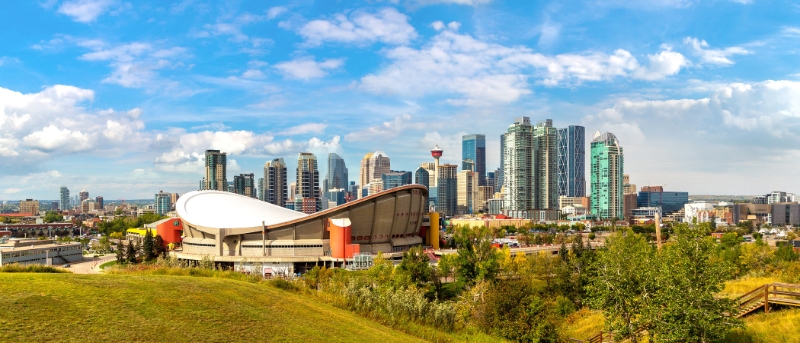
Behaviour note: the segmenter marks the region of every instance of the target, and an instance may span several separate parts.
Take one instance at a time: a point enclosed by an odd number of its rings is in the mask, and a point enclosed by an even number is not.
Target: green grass
[[[57,341],[62,342],[236,342],[247,341],[292,342],[411,342],[423,340],[365,319],[347,311],[330,306],[311,296],[280,290],[266,283],[254,283],[218,278],[159,275],[86,275],[62,274],[0,273],[0,313],[7,314],[0,317],[0,341],[17,342]]]
[[[739,343],[758,342],[772,343],[787,342],[797,342],[800,336],[800,309],[795,308],[793,309],[784,309],[775,311],[768,313],[760,313],[748,316],[744,318],[745,326],[744,328],[733,330],[723,342],[735,342]]]
[[[105,269],[109,267],[111,267],[117,265],[117,261],[109,261],[104,263],[99,266],[100,269]]]
[[[566,319],[562,328],[561,327],[563,337],[570,337],[584,340],[596,335],[604,329],[604,317],[602,312],[584,308],[572,314]]]

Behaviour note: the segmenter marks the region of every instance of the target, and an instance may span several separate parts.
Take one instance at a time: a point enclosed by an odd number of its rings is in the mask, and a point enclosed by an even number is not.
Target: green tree
[[[116,262],[119,264],[125,263],[126,259],[124,248],[121,242],[116,244]]]
[[[142,259],[145,261],[149,261],[153,259],[157,256],[155,249],[155,242],[153,236],[152,231],[148,229],[143,239],[142,250]]]
[[[722,339],[730,329],[740,325],[740,321],[726,314],[736,312],[735,300],[715,296],[730,277],[734,264],[716,258],[716,248],[713,240],[702,230],[694,230],[683,224],[678,228],[673,242],[665,246],[655,262],[653,275],[657,287],[653,295],[653,300],[646,304],[645,318],[649,322],[648,329],[656,342],[714,342]]]
[[[597,275],[587,287],[587,293],[593,297],[589,300],[594,307],[602,310],[606,319],[606,329],[614,333],[620,338],[628,338],[634,343],[638,342],[637,332],[641,329],[647,329],[647,322],[643,316],[644,310],[652,300],[653,294],[657,287],[651,274],[655,253],[653,248],[649,245],[643,236],[636,234],[629,230],[623,230],[615,233],[606,239],[606,249],[597,253],[596,270]]]
[[[457,256],[453,254],[443,254],[440,258],[437,264],[438,271],[440,276],[445,278],[445,281],[448,281],[448,278],[453,274],[456,264]]]
[[[397,272],[407,275],[411,282],[419,286],[432,281],[432,270],[429,261],[429,257],[423,252],[421,247],[415,247],[403,252],[403,257],[401,262],[397,267]]]
[[[489,231],[484,227],[477,228],[459,228],[455,230],[454,237],[457,246],[456,273],[457,279],[467,285],[471,285],[483,280],[494,280],[499,270],[499,258],[496,250],[492,245],[492,237]]]
[[[163,239],[160,235],[156,235],[154,241],[154,251],[156,256],[162,256],[163,258],[167,258],[168,254],[167,255],[168,252],[165,246],[164,240]]]
[[[125,259],[127,263],[136,263],[137,261],[137,256],[136,249],[133,244],[129,241],[126,247]]]
[[[777,248],[777,249],[774,253],[775,258],[780,261],[792,262],[796,262],[798,259],[798,253],[794,251],[791,245],[785,244]]]
[[[63,217],[59,212],[53,211],[47,211],[43,219],[44,223],[50,223],[59,222],[63,221]]]

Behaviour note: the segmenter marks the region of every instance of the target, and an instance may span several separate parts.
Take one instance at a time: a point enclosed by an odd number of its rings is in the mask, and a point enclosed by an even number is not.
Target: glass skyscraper
[[[428,172],[429,171],[422,167],[419,167],[415,172],[415,183],[423,185],[427,188],[429,187],[429,182],[430,176]]]
[[[558,155],[557,159],[558,187],[558,196],[577,197],[585,197],[586,193],[585,176],[585,127],[572,125],[569,127],[557,130],[557,141]]]
[[[338,155],[334,153],[329,153],[328,158],[328,167],[326,175],[323,181],[323,195],[330,200],[334,200],[328,195],[330,189],[341,189],[348,190],[348,170],[343,159]]]
[[[462,170],[470,170],[476,172],[478,175],[479,185],[484,186],[486,182],[486,150],[485,135],[480,134],[462,135]]]
[[[637,207],[661,207],[663,214],[668,214],[676,212],[684,208],[684,207],[688,202],[688,192],[676,192],[654,191],[642,191],[638,193],[637,200]]]
[[[591,143],[591,197],[590,202],[591,214],[597,216],[601,219],[608,219],[613,218],[624,219],[623,194],[624,154],[623,150],[615,136],[609,132],[602,134],[597,130]]]
[[[382,175],[383,190],[386,190],[410,184],[412,183],[412,176],[411,172],[403,171],[391,171]]]
[[[60,200],[59,209],[63,211],[66,211],[70,209],[70,197],[68,188],[65,186],[61,186],[60,189]]]

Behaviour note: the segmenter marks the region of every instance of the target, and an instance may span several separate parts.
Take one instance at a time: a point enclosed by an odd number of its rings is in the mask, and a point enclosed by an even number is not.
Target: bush
[[[50,266],[35,264],[27,265],[13,264],[9,264],[0,268],[0,272],[11,273],[72,273],[70,271],[63,269]]]
[[[293,282],[281,279],[274,279],[267,282],[272,286],[287,291],[298,292],[302,289],[299,287]]]

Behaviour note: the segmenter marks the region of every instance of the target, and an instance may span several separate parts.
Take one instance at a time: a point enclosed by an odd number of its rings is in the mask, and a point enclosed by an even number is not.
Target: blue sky
[[[487,134],[487,170],[499,165],[499,137],[516,116],[530,116],[532,120],[553,119],[556,126],[585,125],[589,141],[594,130],[614,132],[625,149],[626,171],[637,185],[666,184],[668,189],[704,194],[762,194],[774,190],[796,191],[800,154],[800,6],[790,1],[702,1],[680,0],[626,1],[373,0],[369,1],[189,1],[50,0],[5,3],[0,20],[0,198],[14,200],[25,198],[56,199],[60,184],[109,199],[150,197],[159,190],[181,193],[196,189],[202,174],[202,151],[211,147],[230,153],[229,178],[238,173],[260,173],[264,161],[283,156],[293,169],[299,151],[313,151],[319,158],[323,177],[327,152],[338,152],[348,164],[351,180],[357,180],[359,160],[368,151],[383,150],[391,157],[393,170],[411,170],[430,159],[429,151],[436,143],[445,150],[443,163],[460,161],[460,136],[474,133]]]

